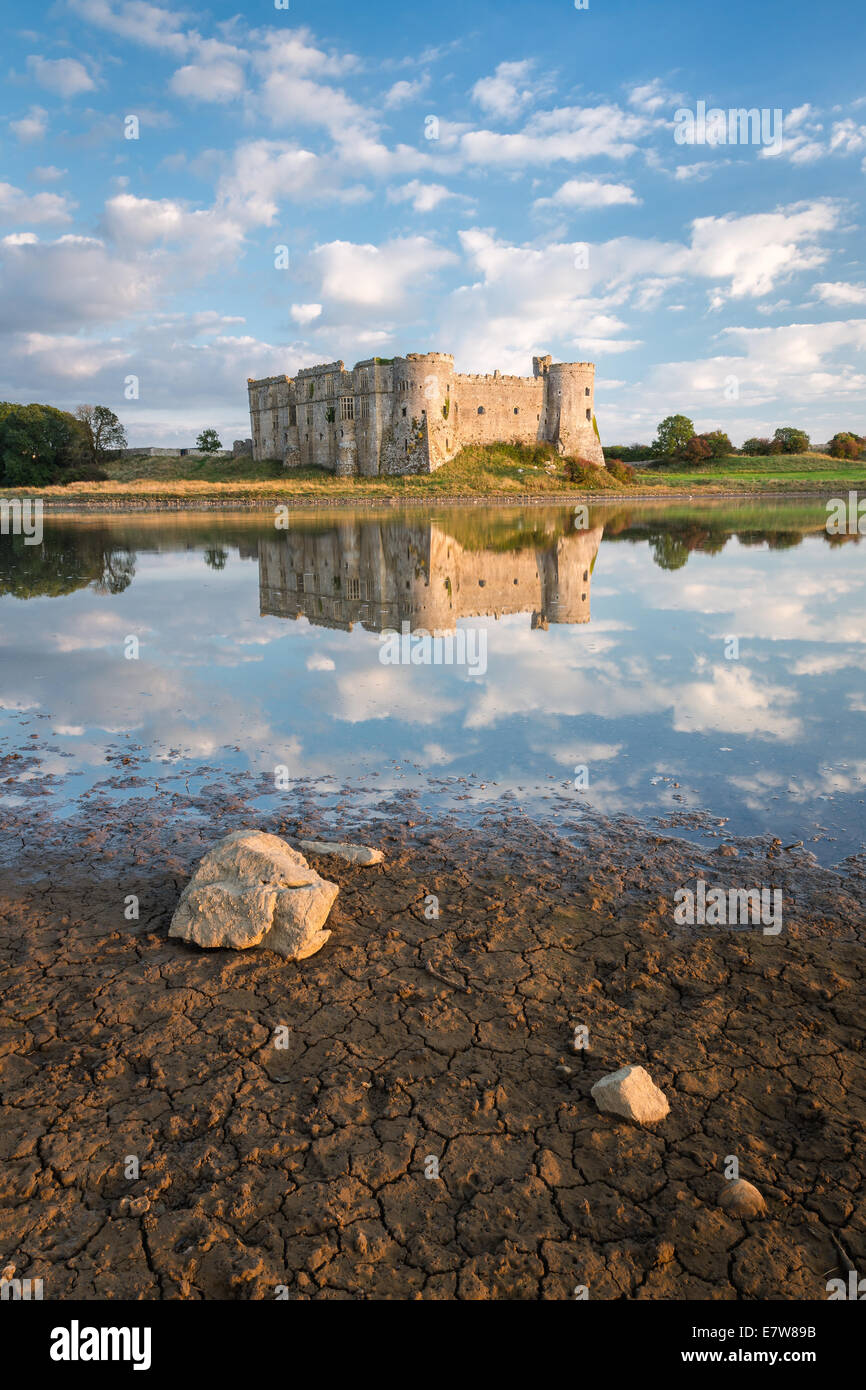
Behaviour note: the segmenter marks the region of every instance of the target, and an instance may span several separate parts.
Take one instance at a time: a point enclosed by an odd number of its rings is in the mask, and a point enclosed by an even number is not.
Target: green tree
[[[693,422],[682,414],[668,416],[658,424],[657,431],[657,437],[653,445],[653,453],[665,457],[672,457],[681,456],[689,441],[695,434]]]
[[[76,411],[76,417],[81,423],[87,433],[91,463],[95,466],[99,466],[104,462],[109,451],[125,448],[127,444],[125,430],[116,414],[107,406],[80,405]]]
[[[766,456],[772,452],[771,445],[771,441],[765,437],[753,437],[744,441],[741,452],[748,456]]]
[[[730,456],[734,451],[733,446],[726,432],[719,430],[702,433],[699,438],[709,444],[710,457],[717,458]]]
[[[220,451],[222,448],[218,433],[215,429],[210,428],[202,430],[197,439],[196,443],[196,447],[198,451],[208,454],[213,454]]]
[[[88,440],[84,428],[71,414],[40,404],[20,405],[4,402],[0,406],[0,481],[9,486],[43,486],[58,481],[86,463],[88,456]]]
[[[829,454],[834,458],[855,460],[859,458],[864,442],[853,432],[837,432],[830,441],[828,447]]]
[[[781,452],[788,454],[801,454],[809,451],[810,445],[809,437],[805,432],[794,427],[779,427],[774,434],[774,438],[781,446]]]

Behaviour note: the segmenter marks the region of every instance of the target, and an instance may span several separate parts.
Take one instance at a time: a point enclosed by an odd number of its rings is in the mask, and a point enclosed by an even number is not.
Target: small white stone
[[[647,1071],[639,1065],[629,1065],[600,1079],[592,1088],[591,1093],[600,1111],[621,1116],[640,1124],[652,1124],[665,1118],[669,1113],[669,1104],[663,1092],[655,1085]]]

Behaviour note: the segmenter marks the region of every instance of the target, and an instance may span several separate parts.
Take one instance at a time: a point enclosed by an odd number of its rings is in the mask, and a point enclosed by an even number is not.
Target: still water
[[[501,798],[558,824],[587,814],[622,815],[690,837],[769,833],[804,842],[827,864],[861,848],[866,840],[866,620],[866,547],[859,537],[830,538],[822,500],[603,505],[582,516],[565,507],[297,513],[281,531],[270,513],[46,517],[43,545],[26,547],[21,537],[0,537],[0,808],[39,792],[62,816],[98,785],[118,796],[143,795],[168,779],[179,789],[251,772],[285,796],[298,784],[341,794],[340,806],[394,792],[471,816]]]

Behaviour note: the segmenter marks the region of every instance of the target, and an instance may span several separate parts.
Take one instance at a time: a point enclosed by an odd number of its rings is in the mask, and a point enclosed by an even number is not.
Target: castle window
[[[477,411],[478,415],[482,415],[486,413],[485,408],[486,407],[480,406],[479,406]]]
[[[346,584],[347,590],[346,597],[350,600],[359,600],[361,596],[360,587],[360,578],[347,578]]]
[[[591,422],[591,410],[587,408],[586,413],[586,418],[587,422]]]
[[[341,420],[347,421],[355,419],[354,408],[354,398],[351,396],[343,396],[340,402]]]
[[[588,569],[584,571],[583,579],[584,583],[587,583],[589,579],[589,574]]]
[[[370,413],[370,400],[369,396],[362,396],[360,400],[360,419],[363,420],[369,419]]]
[[[520,411],[519,407],[515,407],[513,411],[514,415],[519,415]]]
[[[405,418],[407,415],[407,408],[405,405],[402,409],[402,416]]]
[[[290,405],[289,410],[289,426],[297,426],[297,410],[295,405]]]
[[[590,396],[591,392],[590,391],[590,387],[587,386],[585,389],[585,394],[587,397]]]

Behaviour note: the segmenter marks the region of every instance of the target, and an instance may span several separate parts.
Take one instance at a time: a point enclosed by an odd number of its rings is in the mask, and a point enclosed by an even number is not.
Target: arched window
[[[479,406],[477,411],[478,415],[482,415],[486,413],[485,408],[486,407],[480,406]]]

